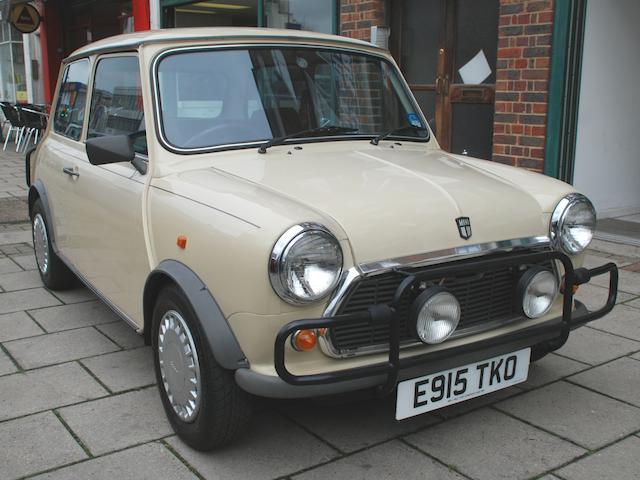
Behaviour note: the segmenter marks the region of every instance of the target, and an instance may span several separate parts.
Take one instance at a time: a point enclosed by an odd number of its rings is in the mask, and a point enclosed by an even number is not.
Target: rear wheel
[[[34,202],[31,212],[32,233],[33,239],[35,257],[40,276],[43,282],[46,287],[55,290],[59,290],[69,288],[74,285],[75,280],[75,276],[58,256],[52,248],[48,219],[47,221],[40,198]]]
[[[180,289],[173,285],[163,288],[158,297],[153,314],[152,341],[156,376],[163,405],[171,425],[182,440],[195,449],[205,451],[228,444],[240,435],[248,426],[252,409],[250,395],[239,388],[235,382],[233,372],[222,368],[216,361],[204,338],[200,324],[188,301]]]

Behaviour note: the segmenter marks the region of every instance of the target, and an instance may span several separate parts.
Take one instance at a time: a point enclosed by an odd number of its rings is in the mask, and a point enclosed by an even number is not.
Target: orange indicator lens
[[[308,351],[314,348],[317,342],[317,338],[316,334],[314,330],[298,330],[293,334],[292,339],[292,345],[295,350],[300,351]]]
[[[187,237],[183,235],[181,235],[177,237],[177,246],[182,249],[185,249],[187,244]]]

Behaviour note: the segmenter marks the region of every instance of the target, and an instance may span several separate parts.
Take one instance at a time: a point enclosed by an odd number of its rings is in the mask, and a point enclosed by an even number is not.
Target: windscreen
[[[171,146],[186,150],[226,146],[231,147],[256,143],[315,129],[324,130],[323,138],[333,135],[340,138],[375,136],[402,128],[402,138],[424,141],[428,134],[412,100],[392,64],[380,57],[350,51],[295,47],[267,48],[192,50],[177,51],[164,56],[158,63],[157,74],[161,125],[164,138]],[[341,127],[331,131],[321,127]]]

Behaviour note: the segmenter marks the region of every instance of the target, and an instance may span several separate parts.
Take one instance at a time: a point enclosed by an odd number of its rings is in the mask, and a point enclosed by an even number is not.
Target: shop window
[[[264,26],[274,28],[283,28],[331,33],[337,33],[337,0],[194,0],[161,0],[163,27],[247,26]]]
[[[24,59],[22,38],[22,34],[18,33],[12,26],[5,22],[0,22],[0,99],[4,101],[15,102],[27,102],[27,97],[26,80]]]
[[[64,26],[63,30],[65,50],[67,54],[80,47],[97,40],[120,34],[133,32],[132,0],[66,0],[61,3],[61,13],[64,20]]]
[[[84,120],[89,72],[89,62],[86,60],[80,60],[69,65],[65,70],[59,94],[54,119],[54,131],[75,140],[79,140],[81,136]]]
[[[331,1],[305,0],[265,0],[265,8],[266,26],[274,28],[282,28],[313,31],[327,33],[334,33],[335,27],[335,2]]]
[[[97,64],[92,94],[87,138],[110,135],[129,135],[144,131],[144,117],[139,68],[137,57],[127,56],[102,58]],[[142,135],[135,135],[139,153],[146,153],[145,143]]]
[[[229,0],[207,1],[163,0],[162,4],[163,8],[163,22],[165,27],[192,27],[225,26],[233,27],[244,26],[258,26],[258,0]]]

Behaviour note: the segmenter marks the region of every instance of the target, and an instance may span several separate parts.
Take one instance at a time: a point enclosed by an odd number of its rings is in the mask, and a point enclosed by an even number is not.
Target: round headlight
[[[339,242],[323,225],[307,223],[293,226],[284,233],[276,243],[272,251],[269,263],[269,272],[271,283],[275,291],[283,300],[293,304],[305,304],[317,301],[325,297],[336,287],[342,270],[343,256]]]
[[[558,283],[555,275],[547,269],[534,267],[526,271],[521,278],[518,284],[518,290],[520,298],[522,302],[522,313],[529,318],[537,318],[542,316],[548,312],[556,298],[558,294]]]
[[[588,198],[580,194],[570,194],[562,199],[556,207],[552,215],[551,222],[551,237],[554,243],[562,248],[566,253],[573,254],[582,252],[590,243],[593,237],[596,226],[596,215],[594,207]]]
[[[412,318],[415,323],[415,327],[418,338],[424,343],[429,344],[435,344],[440,343],[447,339],[455,330],[459,322],[461,314],[461,308],[459,303],[455,296],[442,288],[437,287],[426,290],[417,297],[412,306]]]

